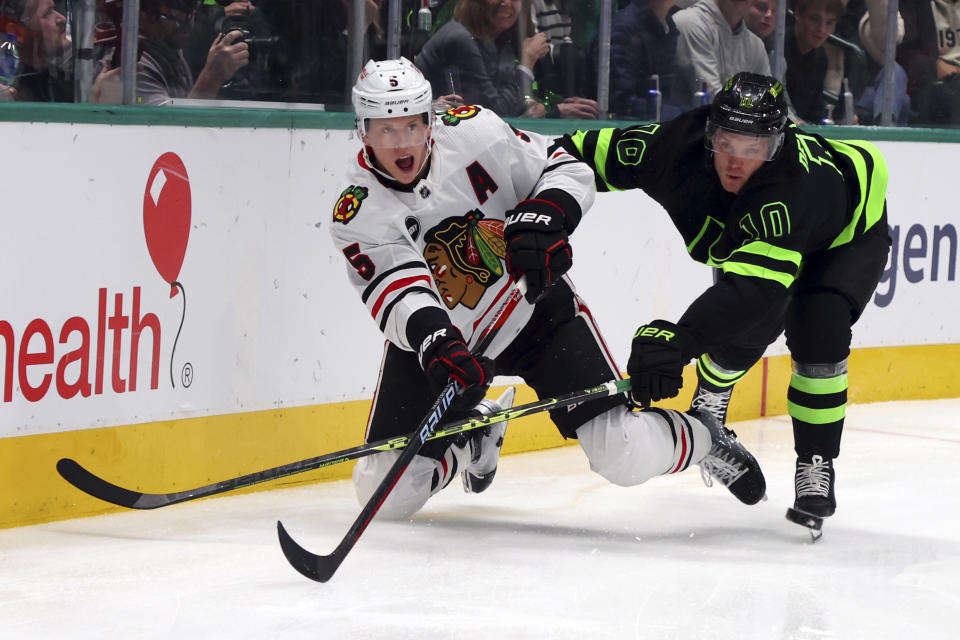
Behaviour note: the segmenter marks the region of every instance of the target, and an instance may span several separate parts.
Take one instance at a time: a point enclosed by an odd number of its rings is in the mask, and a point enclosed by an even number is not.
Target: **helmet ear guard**
[[[710,150],[730,153],[730,149],[719,148],[718,138],[723,139],[722,131],[757,138],[769,138],[768,150],[763,154],[768,161],[773,159],[783,144],[787,115],[787,106],[783,86],[774,77],[742,72],[731,77],[713,100],[706,129],[705,146]]]

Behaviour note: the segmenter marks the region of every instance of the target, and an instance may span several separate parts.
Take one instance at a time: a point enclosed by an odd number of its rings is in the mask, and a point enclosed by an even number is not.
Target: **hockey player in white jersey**
[[[366,435],[367,441],[407,434],[419,423],[442,387],[453,377],[465,388],[457,402],[462,411],[479,405],[495,373],[521,377],[541,397],[553,397],[621,377],[587,309],[564,275],[573,262],[569,238],[595,197],[594,173],[552,138],[515,129],[486,108],[465,105],[438,115],[433,112],[431,86],[409,61],[402,59],[366,63],[352,92],[357,128],[363,146],[349,161],[345,184],[333,209],[332,237],[346,259],[349,278],[387,341]],[[764,477],[753,456],[708,414],[654,409],[638,413],[621,394],[552,412],[550,417],[564,437],[577,438],[593,470],[615,484],[629,486],[697,464],[747,504],[757,503],[765,493]],[[460,473],[466,492],[479,492],[489,486],[495,472],[505,425],[427,442],[403,474],[378,513],[393,518],[408,518]],[[527,295],[516,299],[500,331],[484,353],[472,353],[468,345],[477,343],[476,329],[513,289],[513,281],[526,276]],[[400,453],[392,450],[360,459],[352,474],[359,500],[365,503]],[[487,399],[478,410],[496,410]]]

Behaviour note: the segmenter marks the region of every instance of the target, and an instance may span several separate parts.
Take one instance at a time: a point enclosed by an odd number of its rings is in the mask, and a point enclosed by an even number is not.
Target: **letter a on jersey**
[[[488,192],[493,193],[498,190],[498,186],[494,180],[477,160],[465,168],[479,203],[482,204],[488,199]]]

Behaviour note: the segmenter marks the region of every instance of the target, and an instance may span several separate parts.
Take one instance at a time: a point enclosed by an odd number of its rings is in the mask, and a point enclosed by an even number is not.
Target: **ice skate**
[[[707,412],[714,416],[721,426],[725,425],[727,412],[733,389],[732,387],[726,389],[718,392],[709,390],[702,385],[698,385],[691,403],[689,411],[692,412],[699,410]]]
[[[728,488],[735,497],[745,504],[752,505],[765,498],[765,479],[757,461],[736,438],[736,434],[723,426],[712,413],[703,409],[689,411],[689,415],[701,421],[711,434],[712,444],[706,456],[698,463],[701,469],[701,475],[708,486],[712,486],[713,478]]]
[[[808,528],[814,542],[822,536],[823,519],[834,514],[836,509],[836,503],[834,490],[835,476],[832,459],[825,459],[820,455],[813,455],[809,461],[798,458],[796,463],[795,482],[796,496],[794,506],[786,511],[786,518],[790,521]]]
[[[508,422],[506,420],[463,434],[468,437],[467,446],[471,457],[469,463],[461,474],[465,493],[480,493],[490,486],[494,478],[498,464],[499,456]],[[490,415],[513,406],[516,388],[510,387],[495,401],[484,399],[475,409],[482,415]]]

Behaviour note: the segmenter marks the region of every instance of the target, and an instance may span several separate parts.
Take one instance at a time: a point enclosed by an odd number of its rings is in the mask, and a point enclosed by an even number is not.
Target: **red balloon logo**
[[[182,161],[175,153],[169,152],[162,155],[154,164],[146,184],[143,209],[144,231],[150,256],[161,277],[171,285],[170,298],[176,296],[178,291],[177,280],[184,258],[189,236],[191,215],[191,197],[188,174]]]

